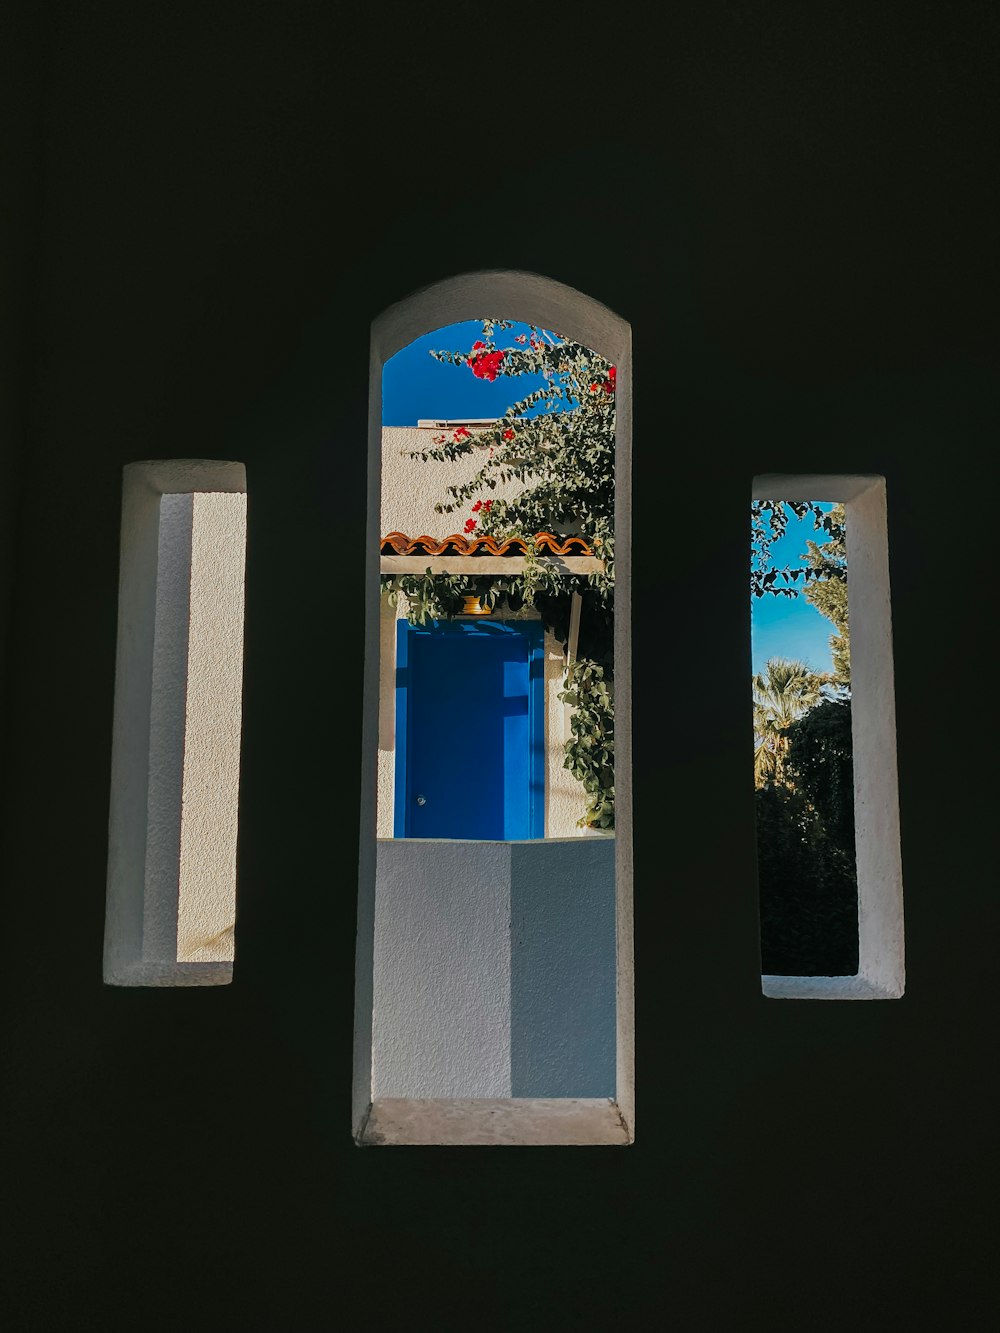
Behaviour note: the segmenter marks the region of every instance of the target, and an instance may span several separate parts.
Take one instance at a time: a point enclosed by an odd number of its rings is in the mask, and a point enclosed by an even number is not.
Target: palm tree
[[[822,687],[831,680],[828,676],[815,673],[802,661],[771,657],[766,663],[764,671],[752,676],[753,708],[753,721],[756,744],[754,758],[755,786],[759,788],[772,784],[789,785],[785,779],[784,766],[789,743],[788,728],[810,708],[823,700]]]

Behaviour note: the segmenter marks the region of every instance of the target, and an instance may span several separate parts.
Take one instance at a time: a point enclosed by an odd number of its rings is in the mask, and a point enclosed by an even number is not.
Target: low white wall
[[[463,533],[465,520],[475,517],[471,511],[472,501],[466,501],[453,513],[437,514],[434,509],[435,503],[448,499],[447,486],[465,484],[483,465],[488,455],[485,446],[474,446],[472,453],[462,456],[453,462],[411,459],[410,452],[431,448],[435,437],[444,434],[450,439],[452,431],[415,427],[384,427],[382,431],[381,501],[381,537],[391,531],[400,531],[411,537],[428,535],[440,538],[456,533]],[[483,492],[483,498],[512,498],[524,490],[526,483],[513,479],[506,483],[498,483],[496,489]],[[472,429],[473,440],[479,433]]]
[[[515,1097],[615,1097],[616,1078],[616,988],[615,841],[607,836],[576,840],[514,843],[511,856],[511,1093]]]
[[[371,1098],[614,1097],[616,1042],[615,843],[611,838],[505,843],[414,839],[382,841],[378,843],[375,899]]]
[[[382,841],[377,848],[374,991],[372,1038],[372,1097],[501,1097],[510,1096],[510,843],[415,840]]]

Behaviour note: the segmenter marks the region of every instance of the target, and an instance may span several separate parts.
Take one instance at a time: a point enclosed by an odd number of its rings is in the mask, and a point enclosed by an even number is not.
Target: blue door
[[[413,626],[400,620],[397,631],[396,779],[394,833],[398,837],[516,840],[544,836],[543,678],[542,627],[540,622],[490,623],[459,621]]]

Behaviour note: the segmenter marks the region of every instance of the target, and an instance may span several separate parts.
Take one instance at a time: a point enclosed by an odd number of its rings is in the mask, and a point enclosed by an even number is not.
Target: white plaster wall
[[[411,427],[383,427],[382,434],[381,512],[381,535],[398,530],[411,537],[428,535],[440,538],[463,531],[466,519],[473,517],[470,501],[463,502],[462,508],[451,513],[435,514],[434,504],[448,498],[447,486],[466,483],[486,461],[486,446],[474,448],[473,453],[451,462],[412,460],[407,456],[410,451],[431,447],[434,437],[448,431],[415,426]],[[483,498],[511,498],[525,489],[525,483],[512,480],[483,493]],[[479,432],[472,427],[473,439]]]
[[[615,1096],[616,1014],[615,840],[543,840],[508,843],[415,839],[378,842],[375,896],[371,1100],[378,1098],[607,1097]]]
[[[148,725],[149,735],[148,782],[141,955],[144,962],[176,960],[177,920],[183,786],[186,681],[189,641],[191,548],[193,517],[192,494],[165,494],[159,500],[157,559],[154,578],[155,622],[152,664],[152,684]]]
[[[234,953],[237,829],[242,703],[244,576],[246,532],[246,495],[215,494],[186,496],[192,507],[188,646],[185,703],[182,805],[178,892],[176,959],[181,962],[233,961]]]
[[[380,842],[377,851],[371,1097],[510,1097],[510,843],[415,840]]]
[[[855,787],[855,817],[859,895],[859,970],[880,997],[897,998],[903,995],[905,980],[902,877],[898,798],[893,658],[889,578],[886,488],[884,478],[873,478],[846,507],[849,612],[851,627],[852,723]]]
[[[104,964],[104,981],[122,985],[224,984],[232,977],[237,802],[242,682],[244,561],[246,513],[245,474],[242,464],[197,460],[168,460],[128,465],[124,471],[119,602]]]
[[[515,1097],[614,1097],[616,1080],[616,984],[615,845],[613,837],[580,840],[513,843],[511,855],[511,1095]]]
[[[380,598],[378,756],[377,769],[377,838],[393,838],[395,786],[395,683],[396,661],[396,623],[402,616],[400,606],[392,607],[387,595],[383,593]],[[405,603],[405,598],[400,597],[399,604]]]
[[[544,638],[545,739],[546,753],[546,793],[545,836],[549,838],[590,837],[590,830],[577,828],[577,821],[584,815],[586,801],[583,787],[564,766],[565,754],[564,745],[571,735],[569,722],[573,710],[559,700],[558,693],[562,689],[566,667],[566,661],[562,646],[553,634],[546,632]]]

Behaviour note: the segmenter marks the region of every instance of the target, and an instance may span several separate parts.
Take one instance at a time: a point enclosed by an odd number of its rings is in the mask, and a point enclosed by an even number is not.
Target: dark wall
[[[4,1308],[13,1329],[337,1328],[352,1307],[374,1328],[673,1326],[685,1329],[988,1328],[995,1109],[984,1094],[997,908],[987,868],[997,852],[987,794],[991,657],[986,651],[997,403],[993,57],[997,12],[990,6],[910,6],[900,27],[868,9],[702,3],[656,26],[627,9],[420,7],[365,16],[330,5],[159,6],[108,4],[44,7],[23,39],[22,149],[39,221],[17,236],[17,272],[32,274],[18,341],[23,421],[7,717],[4,883]],[[628,1150],[356,1149],[349,1134],[359,750],[368,331],[373,316],[420,285],[488,266],[530,269],[580,288],[631,321],[634,337],[636,803],[637,1142]],[[806,469],[884,472],[888,488],[907,935],[907,996],[884,1004],[765,1001],[760,994],[753,846],[746,522],[753,473]],[[231,988],[181,992],[103,988],[101,964],[122,464],[161,455],[244,460],[250,492],[237,972]]]

